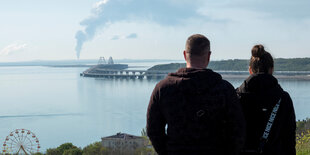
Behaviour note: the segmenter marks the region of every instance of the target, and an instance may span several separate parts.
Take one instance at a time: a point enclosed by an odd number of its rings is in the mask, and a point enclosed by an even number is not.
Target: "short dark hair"
[[[273,58],[269,52],[265,51],[264,46],[260,44],[259,45],[255,45],[252,49],[251,53],[252,53],[249,66],[250,66],[253,73],[268,73],[269,69],[273,68],[274,67],[274,63]]]
[[[187,39],[186,44],[185,50],[189,55],[196,56],[200,56],[204,54],[206,54],[205,51],[206,50],[210,51],[210,42],[207,37],[203,36],[205,35],[197,34],[193,34],[195,35],[192,35]]]

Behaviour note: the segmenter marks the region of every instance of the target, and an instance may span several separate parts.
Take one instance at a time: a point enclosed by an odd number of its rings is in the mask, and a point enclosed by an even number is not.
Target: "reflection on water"
[[[79,77],[79,73],[85,70],[85,68],[59,68],[37,67],[0,67],[0,103],[1,107],[0,118],[1,123],[0,130],[0,143],[13,130],[19,128],[24,128],[33,131],[39,138],[43,152],[46,148],[55,147],[66,142],[73,142],[75,145],[83,147],[93,142],[98,141],[102,137],[114,134],[117,132],[126,132],[132,134],[139,135],[146,122],[146,111],[150,95],[154,87],[158,81],[151,80],[99,79]],[[297,119],[303,119],[310,116],[310,107],[308,103],[310,100],[310,81],[292,80],[280,80],[279,82],[284,89],[289,92],[294,102]],[[240,85],[244,79],[226,79],[236,87]]]
[[[68,114],[45,114],[29,115],[8,115],[0,116],[0,118],[18,118],[33,117],[45,117],[60,116],[74,116],[81,115],[83,114],[75,113],[77,114],[72,113],[72,114],[70,113],[66,113]]]

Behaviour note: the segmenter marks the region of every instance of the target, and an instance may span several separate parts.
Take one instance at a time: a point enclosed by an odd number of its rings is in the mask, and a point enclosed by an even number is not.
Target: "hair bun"
[[[266,52],[263,45],[259,44],[260,45],[255,45],[252,49],[252,56],[255,57],[259,57],[259,58],[263,56]]]

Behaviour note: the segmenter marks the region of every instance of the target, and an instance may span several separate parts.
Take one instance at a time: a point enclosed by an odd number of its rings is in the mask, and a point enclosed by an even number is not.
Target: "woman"
[[[274,62],[270,53],[265,50],[263,45],[255,45],[252,49],[252,55],[250,61],[249,69],[250,75],[237,90],[243,109],[246,121],[246,142],[243,150],[241,154],[246,155],[254,154],[275,155],[291,155],[296,154],[295,147],[296,142],[295,137],[296,122],[294,109],[292,101],[288,93],[283,90],[279,84],[276,78],[272,75],[274,70]]]

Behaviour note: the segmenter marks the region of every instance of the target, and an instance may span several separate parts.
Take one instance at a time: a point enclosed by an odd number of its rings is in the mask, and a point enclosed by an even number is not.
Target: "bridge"
[[[128,79],[161,79],[165,77],[170,72],[164,71],[156,71],[138,70],[130,70],[112,69],[104,69],[98,68],[95,66],[93,67],[92,67],[80,74],[80,76],[87,77],[98,77],[103,78]]]
[[[97,65],[92,67],[81,73],[80,72],[80,76],[87,77],[105,78],[124,79],[163,79],[167,74],[171,72],[175,72],[175,70],[169,71],[160,71],[138,70],[125,70],[123,66],[120,64],[112,64],[112,59],[109,59],[109,60],[111,64],[108,64],[107,68],[103,67],[106,65],[101,65],[100,63]],[[277,71],[273,74],[278,78],[285,79],[297,79],[310,80],[310,72],[308,71],[303,72],[297,71],[299,72],[283,71]],[[244,79],[248,77],[249,73],[246,71],[215,71],[220,74],[221,74],[223,78],[240,78]],[[126,69],[128,66],[127,64]]]

